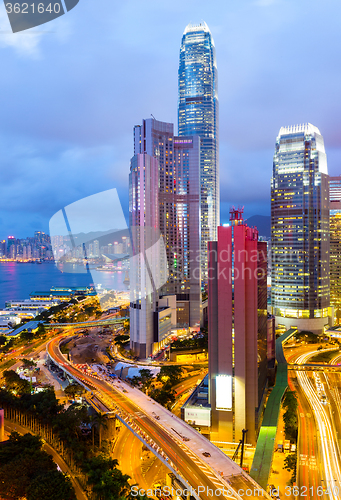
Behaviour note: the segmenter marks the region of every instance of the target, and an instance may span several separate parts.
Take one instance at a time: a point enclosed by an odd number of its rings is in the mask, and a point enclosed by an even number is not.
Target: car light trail
[[[336,444],[336,439],[325,404],[324,405],[319,397],[316,389],[307,373],[303,371],[297,371],[296,374],[298,381],[308,400],[313,410],[317,424],[319,435],[319,445],[321,453],[321,464],[323,468],[324,478],[325,483],[323,488],[326,497],[330,500],[339,500],[341,493],[341,474],[338,448]],[[300,356],[297,360],[297,363],[304,364],[316,352],[311,352]]]

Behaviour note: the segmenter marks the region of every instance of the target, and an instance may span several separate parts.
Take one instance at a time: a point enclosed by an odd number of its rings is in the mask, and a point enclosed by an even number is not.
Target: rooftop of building
[[[16,329],[5,332],[7,336],[15,337],[19,335],[22,331],[27,330],[34,330],[39,327],[40,322],[38,321],[30,321],[28,322]]]
[[[195,32],[199,31],[210,32],[210,31],[207,24],[203,21],[198,24],[190,23],[187,25],[184,31],[184,34],[186,34],[190,32]]]
[[[37,297],[35,296],[44,297],[61,297],[74,295],[74,292],[72,291],[65,291],[61,292],[51,291],[36,291],[31,293],[30,292],[30,297]]]
[[[302,133],[309,134],[313,134],[315,133],[321,135],[321,134],[318,128],[310,123],[303,123],[305,124],[300,124],[283,127],[281,127],[279,132],[279,136],[291,134]]]

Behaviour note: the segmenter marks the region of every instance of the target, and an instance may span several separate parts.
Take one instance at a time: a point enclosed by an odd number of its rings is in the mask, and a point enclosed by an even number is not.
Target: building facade
[[[209,369],[209,399],[211,407],[211,440],[217,441],[238,442],[242,437],[242,429],[248,429],[247,442],[255,444],[267,381],[267,323],[266,300],[266,252],[263,247],[259,246],[257,230],[246,225],[242,218],[242,210],[231,210],[231,227],[218,226],[218,240],[208,244],[208,271]]]
[[[332,306],[334,306],[334,315],[336,324],[340,324],[341,320],[341,176],[329,178],[330,184],[330,301]]]
[[[219,184],[218,127],[218,95],[217,68],[214,42],[206,22],[198,25],[189,24],[184,31],[181,44],[178,77],[178,91],[179,95],[178,108],[178,137],[191,136],[200,136],[200,176],[201,222],[202,281],[207,283],[207,242],[217,238],[217,228],[220,218]]]
[[[310,124],[305,124],[289,127],[282,127],[277,138],[273,164],[273,173],[271,183],[271,227],[272,267],[271,284],[272,288],[271,299],[272,309],[277,325],[288,327],[294,326],[300,329],[321,333],[330,320],[329,264],[329,186],[326,155],[323,138],[318,128]]]
[[[148,357],[152,352],[154,340],[154,313],[159,296],[153,280],[158,272],[157,266],[160,265],[160,255],[154,241],[156,236],[152,228],[159,228],[158,192],[159,176],[158,161],[153,157],[147,154],[135,154],[131,161],[129,180],[129,209],[131,240],[133,255],[130,261],[130,343],[131,347],[138,356],[144,358]]]
[[[200,325],[201,311],[201,264],[200,241],[200,141],[198,137],[175,137],[173,124],[158,121],[154,119],[143,120],[142,125],[134,128],[135,143],[134,148],[135,154],[147,154],[155,158],[158,163],[158,227],[164,239],[166,249],[168,272],[168,279],[159,291],[159,295],[176,295],[178,315],[177,322],[179,326],[196,328]]]

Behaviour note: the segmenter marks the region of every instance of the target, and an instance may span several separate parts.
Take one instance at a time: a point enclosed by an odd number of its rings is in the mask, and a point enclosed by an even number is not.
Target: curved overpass
[[[59,344],[66,335],[59,335],[48,343],[47,350],[49,357],[67,373],[86,387],[112,412],[140,439],[144,441],[185,484],[192,488],[191,495],[200,500],[210,500],[216,497],[226,498],[239,500],[243,499],[270,498],[268,494],[237,465],[222,452],[196,431],[163,407],[138,390],[132,388],[122,382],[116,384],[92,377],[84,373],[67,361],[60,351]],[[208,452],[210,457],[204,459],[202,452]],[[215,493],[218,489],[222,494]]]
[[[119,318],[112,318],[99,320],[87,321],[76,323],[48,323],[44,324],[45,328],[64,328],[68,327],[81,328],[92,327],[103,326],[107,326],[115,324],[120,323],[130,318],[128,317],[121,317]]]

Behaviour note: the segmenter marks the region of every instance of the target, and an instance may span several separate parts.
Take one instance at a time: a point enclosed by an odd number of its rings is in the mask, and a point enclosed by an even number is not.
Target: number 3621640
[[[51,3],[46,6],[42,3],[34,2],[36,3],[21,3],[23,4],[15,3],[5,3],[7,13],[10,14],[14,13],[17,14],[21,13],[22,14],[35,13],[42,14],[46,12],[51,13],[55,13],[56,14],[60,13],[61,7],[60,3]]]

